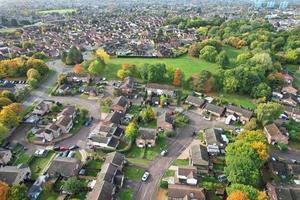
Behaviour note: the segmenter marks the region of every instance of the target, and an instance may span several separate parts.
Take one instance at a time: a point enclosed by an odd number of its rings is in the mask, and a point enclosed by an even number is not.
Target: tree
[[[86,70],[80,65],[82,64],[76,64],[73,69],[74,72],[77,73],[82,73]]]
[[[3,107],[8,105],[12,103],[13,102],[9,99],[5,97],[0,97],[0,108],[4,108]]]
[[[107,52],[104,51],[104,49],[97,49],[95,55],[97,59],[101,60],[104,65],[106,65],[108,62],[110,57],[109,56],[107,53]]]
[[[61,59],[65,64],[70,65],[80,64],[83,60],[83,56],[81,52],[77,47],[73,46],[71,46],[69,51],[67,53],[65,52],[62,53],[61,58]]]
[[[163,107],[164,107],[164,106],[168,99],[167,96],[163,95],[161,95],[160,98],[160,106]]]
[[[176,86],[181,86],[183,77],[182,71],[178,68],[177,67],[174,73],[173,85]]]
[[[29,78],[31,79],[27,79],[26,83],[29,84],[33,89],[34,87],[34,89],[39,87],[39,81],[38,80],[34,78]]]
[[[136,136],[138,130],[137,126],[135,122],[130,122],[126,128],[125,131],[125,137],[131,140],[134,140]]]
[[[208,28],[206,27],[200,27],[197,29],[197,33],[202,36],[206,36],[207,32],[208,32]]]
[[[265,70],[272,70],[272,59],[270,55],[271,54],[265,53],[258,53],[254,55],[250,60],[250,62],[251,62],[255,65],[260,67]]]
[[[193,57],[198,58],[200,53],[200,48],[198,44],[194,44],[190,46],[188,51],[188,55],[191,57]]]
[[[260,161],[255,150],[251,147],[249,143],[239,140],[233,143],[229,144],[226,148],[226,154],[225,158],[226,162],[225,173],[226,174],[229,181],[233,183],[248,184],[253,185],[257,185],[260,178],[260,173],[259,169]]]
[[[258,125],[257,124],[257,119],[255,118],[251,118],[250,121],[247,122],[244,127],[245,130],[253,130],[257,129]]]
[[[7,197],[8,200],[26,200],[28,199],[27,194],[27,187],[23,184],[19,185],[14,185],[9,189]]]
[[[233,93],[237,91],[239,83],[239,80],[233,76],[227,76],[224,78],[223,85],[223,90],[227,93]]]
[[[32,68],[28,70],[26,74],[27,74],[27,78],[30,79],[35,79],[40,80],[41,79],[41,75],[40,74],[36,69]]]
[[[271,95],[272,91],[272,89],[268,84],[264,83],[261,83],[257,85],[258,86],[253,87],[251,94],[252,97],[254,98],[269,97]]]
[[[78,179],[76,178],[78,177],[71,177],[67,179],[63,184],[63,190],[67,192],[67,193],[74,194],[80,192],[85,189],[85,186],[83,182]]]
[[[249,199],[246,194],[245,194],[239,190],[236,190],[232,192],[227,198],[227,200],[249,200]]]
[[[15,101],[16,97],[15,98],[15,94],[10,91],[6,90],[4,90],[2,91],[0,96],[3,97],[10,99],[11,101]]]
[[[205,60],[211,62],[215,62],[216,60],[216,56],[217,58],[218,53],[215,47],[211,46],[206,46],[201,50],[200,51],[200,58],[204,59]]]
[[[145,123],[148,123],[155,119],[155,114],[153,109],[149,106],[148,106],[142,110],[140,114],[140,115]]]
[[[105,66],[102,62],[97,59],[93,61],[90,65],[88,69],[89,72],[93,74],[99,75],[104,71],[105,67]]]
[[[250,200],[258,200],[259,191],[255,188],[249,185],[239,184],[231,184],[230,186],[226,188],[227,193],[230,195],[234,192],[238,190],[245,194],[249,199],[250,197]]]
[[[20,104],[14,103],[4,107],[3,108],[0,113],[0,123],[1,123],[6,127],[11,128],[15,127],[19,124],[20,120],[21,120],[19,115],[22,111],[22,106],[21,108]]]
[[[45,76],[49,71],[49,67],[47,66],[43,60],[36,59],[32,58],[29,58],[25,64],[24,68],[25,66],[28,70],[29,69],[33,68],[37,70],[41,76]]]
[[[222,68],[228,65],[229,65],[229,59],[227,55],[226,51],[221,51],[219,55],[217,56],[216,61]]]
[[[4,182],[1,182],[0,180],[0,199],[3,200],[7,200],[7,195],[9,190],[9,186]]]
[[[242,53],[237,56],[237,61],[239,64],[246,63],[252,56],[253,55],[249,52],[245,52],[247,53]]]
[[[210,72],[205,70],[204,70],[200,73],[196,73],[192,74],[192,75],[189,81],[190,85],[191,88],[196,91],[201,92],[210,92],[209,90],[209,86],[213,87],[212,80],[212,76]]]
[[[256,112],[258,121],[263,125],[265,125],[272,122],[277,119],[278,119],[279,115],[281,114],[283,110],[282,106],[278,103],[273,102],[270,102],[266,103],[262,103],[257,106]]]
[[[1,144],[3,140],[7,137],[8,133],[8,129],[1,123],[0,124],[0,142]]]

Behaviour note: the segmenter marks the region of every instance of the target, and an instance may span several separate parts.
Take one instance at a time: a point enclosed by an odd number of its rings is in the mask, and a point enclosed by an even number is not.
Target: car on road
[[[93,118],[91,117],[88,119],[87,120],[84,125],[85,126],[87,127],[91,125],[93,120]]]
[[[57,145],[53,147],[54,152],[55,151],[59,151],[60,150],[60,146]]]
[[[60,151],[65,151],[69,150],[69,148],[64,146],[61,146],[60,149]]]
[[[149,178],[150,174],[148,171],[145,171],[142,177],[142,181],[144,182]]]
[[[70,145],[69,150],[74,150],[79,148],[79,146],[75,145],[71,146]]]
[[[161,152],[161,156],[165,156],[168,152],[168,150],[164,150]]]

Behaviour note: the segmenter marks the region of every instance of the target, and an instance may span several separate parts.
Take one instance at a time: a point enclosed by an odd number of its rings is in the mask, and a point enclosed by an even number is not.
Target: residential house
[[[67,73],[66,76],[66,80],[70,83],[76,83],[80,82],[85,83],[90,83],[92,80],[90,74],[86,73],[77,73],[69,72],[71,73]]]
[[[45,100],[41,101],[37,106],[36,105],[33,111],[30,113],[34,114],[32,115],[43,116],[50,111],[50,110],[55,104],[55,102],[50,100]]]
[[[75,119],[77,112],[75,106],[69,106],[71,105],[64,107],[64,109],[59,113],[58,118],[62,116],[67,116],[71,118],[71,119]]]
[[[193,186],[197,185],[197,168],[193,166],[178,166],[177,170],[175,172],[175,183],[178,184],[182,184],[195,185]]]
[[[189,164],[197,168],[198,175],[203,173],[206,174],[209,172],[210,162],[208,153],[206,147],[202,145],[192,145],[189,151]]]
[[[37,200],[40,195],[42,192],[43,191],[42,186],[46,183],[48,176],[49,175],[43,175],[39,176],[30,188],[27,194],[28,198],[31,200]]]
[[[198,108],[202,108],[204,105],[206,101],[205,100],[198,97],[193,96],[189,95],[186,100],[185,102],[188,104],[189,104]]]
[[[176,92],[175,91],[175,87],[170,85],[159,84],[153,83],[149,83],[151,84],[147,84],[146,87],[147,94],[150,95],[154,94],[157,95],[162,95],[162,94],[170,96],[175,96]]]
[[[253,111],[248,110],[243,108],[232,105],[227,105],[226,108],[226,115],[237,115],[240,119],[240,121],[244,122],[248,122],[251,118],[253,114]]]
[[[123,96],[122,96],[115,98],[110,108],[111,110],[111,111],[115,112],[126,113],[127,108],[129,107],[129,103],[127,99]]]
[[[174,129],[174,116],[172,112],[164,112],[164,113],[157,117],[157,128],[160,129],[164,130],[165,131],[173,131]]]
[[[294,107],[288,106],[284,106],[284,111],[286,114],[297,122],[300,122],[300,109]]]
[[[288,137],[281,132],[279,128],[278,128],[276,124],[272,123],[273,124],[266,125],[264,128],[264,133],[265,133],[269,144],[274,144],[280,142],[284,144],[288,144]]]
[[[17,166],[8,166],[0,167],[0,181],[6,182],[6,183],[10,185],[19,184],[25,181],[26,180],[30,179],[31,173],[31,171],[28,165],[24,164],[20,164]]]
[[[281,93],[289,93],[287,94],[297,95],[298,90],[291,85],[287,85],[289,86],[284,86],[281,91],[283,92]]]
[[[111,125],[102,125],[97,127],[90,133],[88,138],[89,140],[89,144],[93,146],[93,147],[107,149],[115,150],[119,144],[119,141],[123,134],[123,129],[119,127],[114,124],[109,124]]]
[[[203,188],[186,185],[174,184],[169,184],[168,187],[168,200],[206,200],[205,191]]]
[[[102,123],[105,125],[108,125],[112,123],[118,125],[120,125],[124,116],[124,114],[122,113],[116,112],[112,112],[114,113],[109,113],[103,121]]]
[[[67,94],[70,88],[70,86],[66,84],[63,84],[61,85],[57,88],[56,93],[61,94],[59,95],[63,95]]]
[[[282,99],[281,100],[282,103],[289,106],[293,106],[293,107],[297,106],[298,102],[298,100],[297,96],[294,96],[296,95],[285,93],[287,94],[284,94]]]
[[[268,167],[270,172],[275,176],[280,176],[282,178],[286,178],[288,174],[288,171],[286,163],[281,161],[276,161],[270,160],[268,163]]]
[[[285,72],[281,72],[277,74],[281,75],[279,76],[282,77],[286,84],[291,84],[293,82],[294,78],[289,74]]]
[[[59,176],[67,177],[76,176],[78,173],[81,166],[80,165],[80,161],[75,158],[69,157],[55,157],[52,161],[47,171],[49,175],[50,176],[54,177]]]
[[[130,77],[126,77],[120,87],[118,88],[121,93],[122,94],[128,96],[130,96],[134,94],[136,90],[135,85],[134,78]]]
[[[0,148],[0,165],[3,165],[1,166],[5,165],[11,160],[12,156],[12,152],[10,150],[6,149]]]
[[[116,190],[116,186],[113,184],[104,180],[99,180],[97,179],[95,186],[94,186],[92,191],[87,194],[86,199],[87,200],[113,200]]]
[[[288,164],[288,168],[291,175],[292,174],[294,181],[297,185],[300,185],[300,164],[296,163],[292,163],[294,164]]]
[[[300,198],[300,187],[290,186],[288,186],[276,185],[270,182],[269,181],[266,185],[267,191],[268,197],[269,195],[270,200],[299,200]]]
[[[69,132],[73,126],[74,125],[73,122],[73,118],[72,118],[68,116],[63,115],[62,117],[61,115],[55,123],[57,127],[58,126],[62,133],[69,133]]]
[[[97,200],[110,200],[115,199],[115,193],[117,188],[121,188],[123,185],[124,177],[121,171],[123,167],[125,160],[125,156],[117,152],[113,152],[108,154],[107,155],[104,164],[102,167],[100,172],[97,177],[96,183],[92,190],[92,191],[87,194],[86,200],[92,200],[90,199]]]
[[[217,155],[221,153],[225,153],[225,147],[227,143],[228,145],[228,141],[225,135],[222,134],[224,133],[223,129],[219,128],[209,128],[211,129],[206,129],[204,133],[204,137],[206,142],[207,148],[207,152],[212,155]]]
[[[210,113],[215,116],[217,117],[221,117],[224,113],[225,109],[226,108],[218,106],[213,104],[207,103],[204,108],[204,112],[206,112]]]
[[[151,147],[156,145],[156,142],[157,134],[155,129],[139,128],[136,139],[136,145],[141,148],[147,147],[145,146]]]

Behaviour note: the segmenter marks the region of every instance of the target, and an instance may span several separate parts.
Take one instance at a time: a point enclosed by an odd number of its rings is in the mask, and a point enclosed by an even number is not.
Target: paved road
[[[270,152],[270,156],[274,156],[279,158],[282,159],[286,160],[287,162],[291,162],[291,160],[296,160],[300,162],[300,151],[294,150],[290,150],[286,152],[283,152],[278,150],[274,150]]]
[[[138,191],[136,191],[134,198],[136,200],[152,200],[156,199],[157,190],[159,186],[159,182],[165,172],[176,158],[190,145],[193,140],[192,133],[201,129],[216,127],[222,127],[226,126],[224,122],[216,121],[208,121],[203,119],[200,115],[195,113],[192,111],[186,111],[185,113],[190,119],[190,124],[183,128],[177,130],[178,134],[177,136],[169,146],[167,156],[163,157],[161,156],[157,157],[154,161],[152,161],[148,169],[151,175],[146,182],[141,182]],[[227,128],[233,128],[228,126],[227,126]]]

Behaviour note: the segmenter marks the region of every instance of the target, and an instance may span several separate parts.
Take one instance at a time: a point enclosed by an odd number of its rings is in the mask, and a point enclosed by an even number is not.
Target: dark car
[[[57,145],[53,147],[53,150],[58,151],[60,150],[60,146],[57,146]]]
[[[71,146],[70,145],[69,150],[74,150],[79,148],[79,146],[75,145]]]

